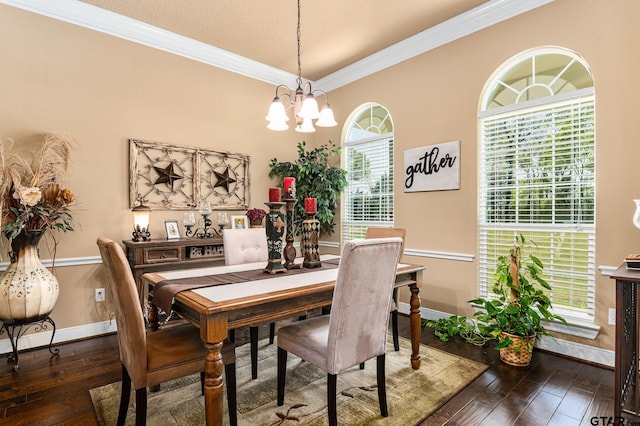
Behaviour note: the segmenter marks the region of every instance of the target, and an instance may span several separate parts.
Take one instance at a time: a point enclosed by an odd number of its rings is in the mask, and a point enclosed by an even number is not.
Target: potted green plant
[[[454,336],[459,336],[467,342],[477,345],[483,345],[492,340],[498,341],[495,348],[499,350],[502,361],[512,365],[523,366],[529,365],[535,340],[540,335],[552,336],[544,327],[542,320],[556,320],[566,324],[566,320],[560,316],[551,312],[552,305],[547,292],[551,290],[550,285],[542,276],[544,267],[539,258],[530,253],[525,261],[521,262],[520,249],[528,243],[521,234],[508,255],[498,256],[494,278],[493,293],[494,297],[473,299],[468,302],[480,308],[475,313],[472,321],[462,316],[453,316],[435,321],[426,321],[424,325],[434,329],[436,336],[445,341]]]
[[[298,159],[294,162],[280,162],[275,158],[271,159],[269,177],[278,177],[281,183],[285,177],[296,177],[296,202],[294,210],[294,221],[296,232],[300,232],[302,228],[302,221],[306,218],[304,210],[304,197],[315,197],[317,201],[317,209],[316,218],[320,223],[320,232],[329,235],[333,234],[335,225],[333,221],[338,204],[339,196],[346,187],[346,171],[340,167],[331,165],[330,161],[332,157],[339,156],[341,149],[332,141],[311,150],[306,151],[306,144],[303,140],[297,144]]]

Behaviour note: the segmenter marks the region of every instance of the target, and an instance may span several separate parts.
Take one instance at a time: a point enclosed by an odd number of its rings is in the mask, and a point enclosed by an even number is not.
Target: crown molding
[[[451,42],[554,1],[555,0],[531,0],[527,1],[515,0],[492,0],[477,7],[397,43],[316,81],[314,86],[319,87],[326,91],[330,91],[407,60]]]
[[[4,4],[100,32],[154,48],[275,85],[292,83],[296,79],[296,75],[233,53],[94,6],[77,0],[0,0]],[[314,87],[329,91],[340,87],[475,32],[552,2],[553,0],[491,0],[486,3],[384,49],[342,69],[312,83]]]

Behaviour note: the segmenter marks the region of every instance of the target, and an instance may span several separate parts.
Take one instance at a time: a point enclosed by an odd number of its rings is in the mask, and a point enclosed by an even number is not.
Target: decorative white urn
[[[40,231],[24,231],[13,239],[11,262],[0,278],[0,320],[5,321],[26,322],[39,320],[48,316],[55,306],[59,293],[59,286],[56,278],[40,261],[37,249],[38,243],[44,232]]]

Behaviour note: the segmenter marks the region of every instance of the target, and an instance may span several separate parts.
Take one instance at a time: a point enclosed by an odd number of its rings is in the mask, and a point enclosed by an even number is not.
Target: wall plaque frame
[[[201,200],[208,200],[214,210],[238,210],[248,208],[250,201],[249,169],[250,157],[242,154],[154,142],[130,139],[130,207],[132,208],[141,203],[153,209],[162,210],[191,210],[196,208]]]

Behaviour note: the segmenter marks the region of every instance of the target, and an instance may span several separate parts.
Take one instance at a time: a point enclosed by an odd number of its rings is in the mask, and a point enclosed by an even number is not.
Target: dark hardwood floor
[[[500,362],[497,351],[490,348],[479,348],[459,341],[444,343],[439,341],[430,329],[422,329],[422,342],[436,348],[485,363],[491,366],[481,376],[419,425],[559,425],[563,426],[621,424],[613,421],[613,371],[538,351],[534,353],[532,365],[528,368],[510,367]],[[118,356],[117,338],[114,334],[82,341],[59,345],[60,355],[53,357],[46,348],[21,352],[19,372],[14,372],[5,357],[0,364],[0,424],[23,425],[95,425],[95,418],[88,391],[92,388],[120,380],[121,367]],[[408,317],[400,315],[400,334],[406,337],[410,334]],[[261,331],[266,338],[268,331],[265,326]],[[247,336],[237,335],[239,341]]]

